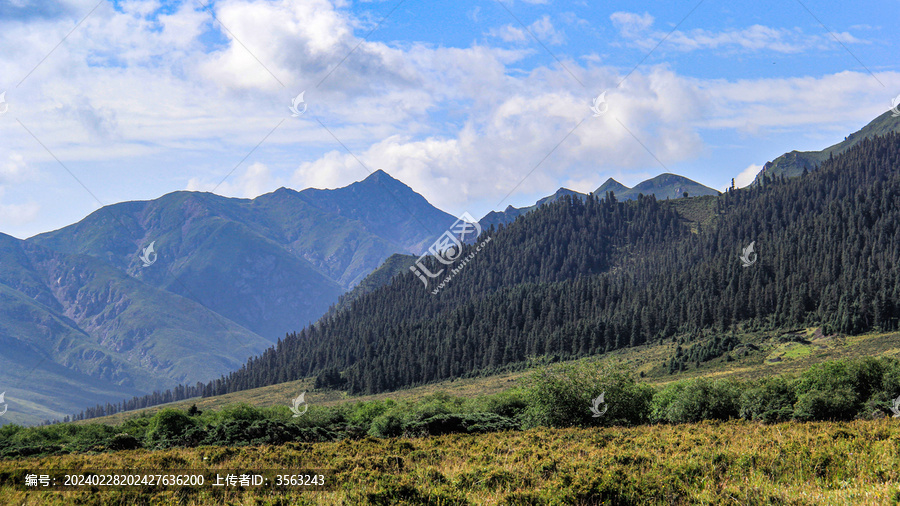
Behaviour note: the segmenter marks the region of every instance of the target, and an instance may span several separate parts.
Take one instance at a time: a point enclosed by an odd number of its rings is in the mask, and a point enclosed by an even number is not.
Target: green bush
[[[470,401],[467,405],[468,411],[475,413],[491,413],[508,418],[521,418],[528,405],[525,396],[524,390],[516,388],[492,395],[488,395],[480,396]]]
[[[148,443],[152,446],[156,446],[165,448],[175,446],[189,446],[188,442],[188,431],[197,427],[193,418],[182,411],[170,408],[165,408],[157,413],[150,421],[146,438]]]
[[[357,402],[350,410],[347,416],[348,421],[354,424],[368,427],[374,419],[388,410],[396,404],[391,400],[388,402],[375,401],[363,402]]]
[[[396,437],[402,435],[404,428],[404,419],[398,414],[392,411],[381,414],[372,421],[368,433],[373,436],[378,437]]]
[[[739,413],[741,391],[739,385],[733,381],[721,380],[711,380],[704,377],[682,381],[669,385],[652,397],[651,420],[655,422],[682,423],[696,422],[704,420],[726,420],[737,417]]]
[[[793,387],[788,379],[782,376],[777,376],[770,378],[766,378],[746,387],[740,398],[740,416],[745,419],[767,423],[785,422],[791,419],[794,413],[793,407],[797,399]]]
[[[853,419],[857,412],[856,408],[857,402],[856,394],[849,387],[844,387],[826,391],[820,390],[812,390],[799,395],[794,407],[794,418],[800,421],[832,421]]]
[[[119,433],[110,438],[106,443],[106,448],[110,450],[134,450],[142,447],[140,440],[130,434],[124,433]]]
[[[403,428],[404,432],[415,435],[440,435],[454,433],[475,433],[494,432],[506,430],[515,430],[519,428],[518,421],[492,413],[475,413],[471,414],[440,414],[421,421],[408,422]]]
[[[624,365],[608,363],[597,364],[582,361],[575,364],[567,364],[543,368],[525,378],[524,396],[527,406],[522,418],[524,428],[544,426],[550,427],[630,425],[646,422],[653,391],[648,385],[637,383],[633,375]],[[602,416],[595,416],[592,410],[593,400],[603,394],[606,411]]]
[[[859,412],[867,398],[875,388],[875,384],[880,386],[882,371],[876,359],[853,361],[838,360],[814,365],[802,372],[795,385],[795,391],[797,395],[797,401],[794,406],[794,417],[801,421],[828,420],[850,420]]]
[[[412,420],[424,420],[441,414],[458,413],[463,411],[464,399],[458,397],[454,397],[444,392],[438,392],[423,397],[409,407],[408,412],[408,418]]]

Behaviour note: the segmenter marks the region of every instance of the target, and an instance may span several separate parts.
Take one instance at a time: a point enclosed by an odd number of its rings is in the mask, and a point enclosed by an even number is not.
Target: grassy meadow
[[[739,421],[629,427],[538,429],[474,435],[457,434],[420,438],[372,438],[310,444],[291,443],[281,446],[179,448],[159,451],[140,450],[0,461],[0,478],[20,468],[223,468],[331,467],[335,472],[336,489],[327,492],[277,493],[259,489],[220,491],[210,488],[146,492],[103,489],[57,492],[25,492],[8,487],[0,488],[0,503],[30,505],[106,504],[237,505],[344,504],[524,505],[581,504],[778,504],[801,505],[830,504],[893,504],[900,498],[900,424],[891,418],[874,421],[791,423],[768,425]]]
[[[825,336],[815,328],[776,333],[743,334],[740,345],[724,355],[672,374],[664,366],[678,343],[667,343],[614,352],[608,356],[439,383],[373,396],[351,396],[339,391],[313,389],[311,378],[207,399],[196,399],[80,422],[32,428],[0,426],[0,504],[196,505],[383,504],[496,504],[500,505],[587,504],[900,504],[900,419],[890,417],[892,400],[900,391],[900,333],[877,333],[849,337]],[[274,488],[134,488],[88,487],[79,490],[37,491],[15,486],[26,472],[41,469],[89,470],[253,470],[331,468],[334,487],[327,491],[281,491]],[[306,390],[309,409],[302,417],[292,417],[289,400]],[[598,418],[587,409],[602,390],[609,408]]]

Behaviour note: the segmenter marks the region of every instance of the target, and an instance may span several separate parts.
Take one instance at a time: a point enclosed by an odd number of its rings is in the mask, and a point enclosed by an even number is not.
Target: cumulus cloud
[[[641,169],[658,165],[653,156],[671,163],[691,158],[703,149],[698,133],[685,124],[702,112],[703,95],[688,82],[661,68],[647,75],[636,75],[628,91],[609,94],[610,114],[598,118],[590,117],[588,97],[553,89],[536,77],[530,92],[510,95],[495,103],[485,118],[472,118],[452,137],[430,137],[420,141],[401,135],[392,136],[352,156],[335,149],[314,162],[304,163],[296,170],[292,180],[293,184],[332,187],[360,178],[362,168],[356,157],[370,170],[383,169],[413,187],[436,205],[451,208],[471,199],[499,198],[514,189],[526,193],[552,187],[559,178],[575,181],[605,170]],[[616,75],[597,72],[597,79],[612,83]],[[530,171],[539,164],[541,169],[526,179]]]
[[[221,0],[210,4],[221,26],[200,4],[134,0],[101,6],[20,86],[7,95],[11,110],[65,163],[122,163],[168,156],[179,162],[149,170],[188,189],[211,190],[231,167],[266,139],[216,193],[251,198],[286,184],[297,188],[341,186],[368,176],[368,170],[385,169],[446,210],[456,212],[477,199],[492,205],[515,187],[515,196],[554,190],[560,183],[588,191],[610,174],[627,183],[663,171],[657,159],[667,166],[696,159],[708,149],[700,134],[706,130],[734,131],[754,135],[813,126],[845,129],[890,107],[883,88],[865,72],[848,72],[810,77],[734,80],[689,78],[664,65],[642,65],[619,87],[624,71],[595,58],[570,59],[560,50],[560,58],[591,90],[583,89],[565,70],[552,63],[518,68],[535,50],[529,34],[512,23],[487,32],[488,40],[458,48],[416,42],[392,43],[365,40],[361,34],[372,24],[345,3],[322,0]],[[17,57],[0,60],[0,74],[23,78],[95,3],[24,21],[11,19],[1,21],[0,52]],[[813,40],[799,30],[756,26],[737,30],[674,32],[666,44],[684,51],[707,48],[787,51],[835,41]],[[618,12],[610,17],[626,43],[642,48],[661,39],[650,14]],[[3,122],[0,132],[11,145],[22,146],[21,159],[54,161],[18,124]],[[565,44],[565,35],[548,15],[532,20],[529,29],[545,44]],[[609,112],[597,119],[590,114],[591,99],[606,88]],[[290,119],[290,100],[305,89],[309,113]],[[20,177],[24,169],[12,161],[0,166],[0,182]],[[877,79],[900,87],[900,74],[880,71]],[[133,172],[123,171],[117,182],[127,180]]]
[[[0,163],[0,185],[16,183],[21,183],[34,177],[35,173],[27,165],[23,156],[18,153],[11,153],[3,163]]]

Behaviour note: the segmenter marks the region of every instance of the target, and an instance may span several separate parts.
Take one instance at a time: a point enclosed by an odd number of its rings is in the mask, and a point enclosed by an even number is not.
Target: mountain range
[[[0,421],[56,419],[86,405],[208,379],[232,370],[285,334],[317,320],[343,294],[395,253],[422,254],[456,218],[430,205],[422,196],[380,170],[361,181],[335,190],[282,188],[254,199],[227,198],[208,193],[180,191],[149,201],[126,202],[103,207],[74,225],[23,240],[3,235],[0,245],[0,335],[0,379],[12,412]]]
[[[293,334],[231,373],[204,386],[202,395],[213,396],[315,376],[315,383],[360,394],[380,393],[448,379],[511,371],[537,361],[558,361],[605,354],[622,348],[675,343],[664,367],[681,371],[730,353],[741,344],[736,335],[818,327],[824,335],[834,337],[900,330],[900,229],[895,225],[900,219],[900,133],[865,139],[803,178],[776,179],[720,195],[686,199],[657,200],[652,194],[624,202],[611,196],[563,196],[489,233],[491,242],[466,245],[460,256],[466,261],[440,280],[443,290],[433,291],[410,272],[399,274],[349,303],[345,310]],[[446,263],[429,257],[424,266],[434,273]]]
[[[30,423],[64,416],[85,407],[224,376],[202,387],[209,394],[325,370],[339,370],[357,391],[375,391],[512,364],[525,353],[561,353],[555,346],[581,324],[565,320],[587,310],[576,305],[557,315],[559,304],[579,300],[562,284],[607,276],[610,285],[590,288],[622,298],[605,310],[609,318],[579,350],[611,349],[683,329],[686,307],[708,312],[698,329],[723,316],[711,299],[682,300],[682,309],[656,308],[679,313],[677,325],[644,332],[659,319],[644,314],[654,298],[628,287],[634,279],[669,280],[649,262],[705,280],[690,262],[725,262],[718,257],[704,258],[686,238],[718,223],[730,223],[729,241],[736,242],[735,230],[751,230],[754,238],[774,226],[751,215],[767,213],[764,194],[716,191],[681,176],[666,173],[629,188],[610,178],[589,195],[562,188],[531,206],[490,213],[479,221],[487,232],[492,224],[504,226],[487,250],[476,255],[464,274],[435,297],[424,291],[409,269],[456,217],[437,209],[403,183],[379,170],[360,182],[332,190],[282,188],[254,199],[227,198],[209,193],[179,191],[148,201],[125,202],[103,207],[74,225],[23,240],[0,234],[0,387],[11,410],[0,422]],[[828,153],[821,163],[832,165],[821,181],[840,177],[838,166],[856,175],[864,154],[870,157],[877,134],[896,131],[898,121],[887,113]],[[501,316],[529,322],[525,344],[496,325],[500,314],[483,313],[492,304],[500,311],[512,302],[529,314]],[[791,316],[810,312],[811,286],[774,303],[770,292],[756,294],[766,303],[753,314],[762,314],[771,307],[789,307]],[[274,373],[246,358],[279,357],[274,363],[293,364]],[[381,353],[394,348],[400,353],[418,353],[425,361],[405,371],[404,356]],[[763,173],[791,176],[790,163],[780,157]],[[766,204],[794,212],[797,204],[783,196]],[[450,355],[450,364],[428,356],[434,348]],[[866,326],[851,317],[841,328],[858,329]],[[781,253],[786,263],[801,264],[803,260]],[[741,222],[731,222],[728,213],[742,213]],[[239,367],[257,376],[234,376]],[[473,346],[488,347],[479,360]],[[472,323],[475,316],[485,319],[493,325]],[[870,180],[860,180],[860,188],[872,189]],[[438,366],[430,377],[420,371]],[[662,291],[674,288],[658,280]],[[434,272],[442,267],[427,259]],[[890,166],[883,179],[893,178]],[[821,191],[814,185],[802,191]]]
[[[618,200],[634,200],[640,195],[653,196],[659,200],[682,198],[686,192],[690,196],[718,195],[719,192],[685,177],[669,173],[665,173],[644,181],[630,188],[612,178],[608,179],[592,193],[599,196],[603,196],[608,192],[612,192]],[[587,195],[565,188],[561,188],[553,194],[538,200],[534,205],[518,208],[509,205],[504,211],[492,211],[478,222],[485,230],[492,225],[508,224],[513,222],[516,218],[547,204],[556,201],[565,196],[574,196],[584,199]]]

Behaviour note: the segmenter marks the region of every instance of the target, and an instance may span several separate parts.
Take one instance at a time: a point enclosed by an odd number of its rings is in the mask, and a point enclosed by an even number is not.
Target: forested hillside
[[[375,392],[508,367],[536,355],[571,358],[673,337],[697,352],[716,355],[735,346],[734,330],[773,329],[818,324],[828,333],[858,333],[873,329],[897,330],[900,305],[900,229],[900,136],[892,134],[861,142],[845,154],[825,162],[817,172],[792,180],[764,178],[762,185],[729,192],[717,198],[714,224],[693,234],[671,204],[646,197],[619,203],[614,197],[564,198],[499,229],[486,231],[493,241],[438,295],[433,295],[410,273],[395,277],[390,284],[356,299],[349,309],[289,336],[239,370],[196,390],[213,395],[319,374],[324,381],[345,384],[352,392]],[[738,256],[753,241],[759,260],[745,268]],[[688,358],[680,354],[672,357],[672,368]]]
[[[726,332],[736,323],[765,328],[820,323],[827,332],[856,333],[875,328],[897,329],[896,310],[900,304],[900,237],[900,137],[895,134],[864,141],[846,154],[826,162],[819,171],[798,180],[765,180],[763,186],[730,192],[719,199],[721,216],[716,226],[692,237],[669,206],[646,197],[627,203],[596,197],[584,201],[568,198],[524,217],[508,228],[486,232],[495,238],[444,291],[432,297],[411,274],[398,277],[393,283],[355,301],[350,311],[290,336],[240,370],[210,385],[207,395],[289,380],[335,368],[343,372],[352,392],[373,392],[495,368],[545,353],[566,359],[682,334],[698,337],[702,331]],[[744,268],[738,255],[753,241],[760,260]]]

